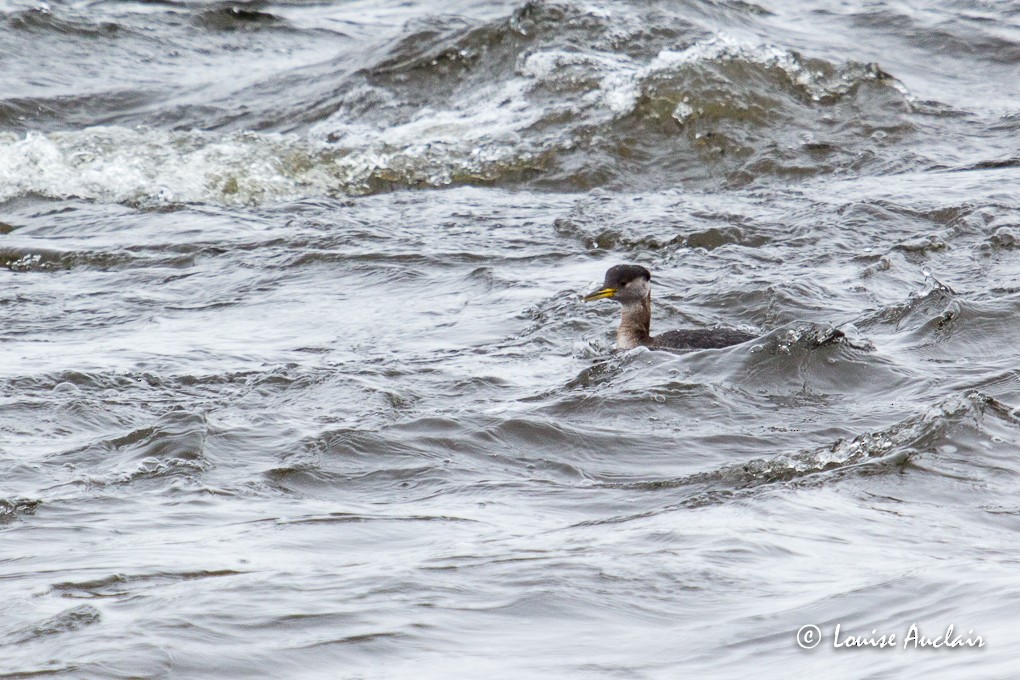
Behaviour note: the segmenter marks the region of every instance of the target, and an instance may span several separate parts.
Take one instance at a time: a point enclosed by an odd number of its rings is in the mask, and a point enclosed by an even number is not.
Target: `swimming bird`
[[[583,301],[588,302],[603,299],[612,299],[622,304],[622,319],[617,331],[617,349],[626,350],[639,346],[644,346],[654,349],[710,349],[727,347],[752,340],[758,336],[734,329],[694,329],[674,330],[655,336],[650,335],[651,311],[651,272],[641,265],[623,264],[611,267],[606,273],[602,288],[585,296]]]

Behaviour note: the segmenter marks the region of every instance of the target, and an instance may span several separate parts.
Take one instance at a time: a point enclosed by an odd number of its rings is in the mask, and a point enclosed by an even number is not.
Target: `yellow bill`
[[[582,299],[586,302],[589,302],[601,299],[610,298],[614,297],[617,291],[617,288],[604,288],[587,295]]]

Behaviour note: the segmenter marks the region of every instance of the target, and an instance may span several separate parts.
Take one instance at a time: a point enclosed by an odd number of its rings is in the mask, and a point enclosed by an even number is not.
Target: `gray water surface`
[[[981,1],[760,3],[701,1],[224,3],[178,2],[0,2],[0,678],[747,678],[1015,678],[1020,671],[1020,503],[1015,499],[1020,467],[1020,264],[1020,11],[1013,4]],[[761,334],[760,340],[717,351],[612,353],[617,305],[580,303],[612,263],[637,262],[654,271],[654,329],[729,326]],[[903,648],[911,624],[930,638],[954,629],[983,647]],[[897,635],[891,648],[833,648],[841,638]],[[803,650],[797,632],[816,624],[822,643]]]

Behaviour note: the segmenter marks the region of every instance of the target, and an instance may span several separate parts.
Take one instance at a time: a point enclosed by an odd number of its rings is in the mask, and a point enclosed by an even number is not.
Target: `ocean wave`
[[[0,498],[0,526],[8,523],[21,516],[34,514],[41,501],[33,499],[16,497],[12,498]]]
[[[925,469],[937,470],[944,467],[949,475],[960,476],[954,468],[962,463],[971,467],[995,467],[996,461],[963,461],[957,452],[978,448],[993,432],[997,442],[1002,440],[1003,432],[1016,433],[1017,415],[1010,407],[980,392],[973,392],[952,396],[920,413],[911,416],[884,429],[838,440],[826,446],[751,460],[676,479],[618,482],[600,481],[597,486],[649,491],[674,489],[683,496],[677,505],[681,507],[698,507],[724,502],[777,485],[816,486],[837,482],[849,476],[864,476],[898,471],[919,458],[931,459]],[[627,521],[631,516],[612,518],[611,522]]]
[[[482,22],[442,16],[409,23],[396,40],[362,57],[361,68],[335,59],[223,93],[198,107],[187,97],[170,108],[169,119],[196,129],[112,126],[0,136],[0,200],[30,194],[129,203],[201,203],[253,205],[311,197],[357,195],[407,188],[495,184],[571,191],[605,185],[641,189],[723,181],[741,186],[762,177],[780,178],[917,165],[925,160],[898,147],[915,132],[913,99],[900,82],[875,63],[830,63],[775,44],[739,39],[673,15],[665,28],[649,30],[644,10],[530,2],[507,17]],[[48,119],[78,122],[84,109],[131,106],[142,119],[160,95],[126,91],[86,94],[88,106],[71,98],[0,100],[5,119],[21,121],[27,108],[45,110]],[[217,6],[195,18],[220,30],[278,25],[277,17],[259,11]],[[258,92],[267,100],[252,108],[243,98]],[[203,116],[224,131],[200,130]],[[120,122],[125,114],[110,110],[105,119]]]
[[[100,201],[143,204],[160,203],[209,203],[231,205],[253,205],[319,196],[359,195],[398,188],[491,182],[541,170],[543,157],[509,145],[449,145],[439,142],[355,150],[338,148],[288,135],[247,132],[223,135],[198,131],[178,132],[110,127],[49,134],[30,133],[22,138],[11,135],[0,137],[0,201],[31,194],[54,198],[78,197]]]

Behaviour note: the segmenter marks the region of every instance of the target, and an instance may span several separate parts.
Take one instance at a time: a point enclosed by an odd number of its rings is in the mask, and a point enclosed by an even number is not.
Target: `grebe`
[[[622,319],[617,331],[617,349],[626,350],[639,346],[644,346],[654,349],[678,350],[683,349],[709,349],[722,348],[743,343],[758,337],[735,329],[690,329],[669,331],[657,336],[650,335],[651,312],[651,272],[643,266],[628,264],[612,266],[606,273],[602,288],[585,296],[583,301],[588,302],[603,299],[612,299],[622,304]]]

